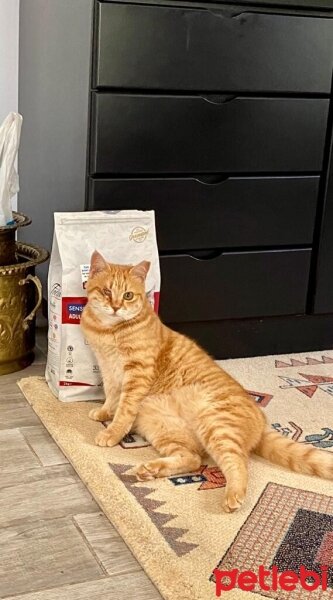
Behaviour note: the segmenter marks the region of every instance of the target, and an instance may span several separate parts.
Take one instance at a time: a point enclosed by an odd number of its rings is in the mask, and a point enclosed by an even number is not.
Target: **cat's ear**
[[[107,269],[108,265],[108,264],[103,257],[99,252],[95,250],[92,255],[91,258],[90,267],[90,271],[89,276],[92,277],[98,273],[103,271]]]
[[[150,267],[150,262],[146,261],[143,261],[136,265],[130,270],[130,274],[134,277],[135,277],[141,280],[141,282],[144,282],[145,280]]]

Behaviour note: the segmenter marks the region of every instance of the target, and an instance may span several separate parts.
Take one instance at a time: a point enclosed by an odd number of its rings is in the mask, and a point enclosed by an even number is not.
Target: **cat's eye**
[[[111,296],[112,294],[111,290],[108,288],[103,288],[103,294],[107,296]]]
[[[126,300],[132,300],[134,296],[133,292],[128,291],[123,294],[123,298]]]

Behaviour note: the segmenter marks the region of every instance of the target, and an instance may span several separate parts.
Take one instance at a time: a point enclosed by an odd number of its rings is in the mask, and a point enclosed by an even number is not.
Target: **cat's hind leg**
[[[210,454],[220,468],[226,479],[225,495],[223,501],[223,507],[226,512],[232,512],[239,509],[245,499],[248,480],[248,469],[247,464],[248,460],[248,456],[240,446],[232,441],[230,436],[230,432],[225,432],[225,436],[224,440],[216,443],[211,443],[207,444],[207,448]]]
[[[134,471],[139,481],[149,480],[159,477],[164,477],[198,470],[201,464],[201,453],[204,453],[202,446],[187,426],[186,421],[179,416],[172,396],[165,395],[148,398],[145,402],[143,408],[140,412],[134,429],[146,438],[162,456],[139,465]]]
[[[207,451],[219,467],[226,479],[225,495],[223,501],[223,506],[226,512],[232,512],[240,508],[245,498],[248,478],[247,467],[248,454],[240,438],[238,428],[231,427],[230,425],[219,421],[218,416],[213,427],[210,428],[207,422],[205,427],[200,428],[195,432],[204,445]]]
[[[139,465],[135,470],[136,477],[140,481],[151,480],[158,477],[166,477],[182,473],[192,472],[198,470],[201,464],[201,457],[192,453],[187,451],[185,448],[175,444],[174,448],[170,448],[167,452],[168,456],[158,458]]]
[[[228,512],[232,512],[240,508],[245,498],[248,479],[248,456],[257,443],[261,435],[261,430],[264,424],[264,419],[258,418],[257,407],[242,397],[238,399],[231,396],[229,401],[220,407],[208,407],[202,410],[196,424],[195,432],[206,450],[222,471],[226,479],[225,495],[223,501],[224,509]]]

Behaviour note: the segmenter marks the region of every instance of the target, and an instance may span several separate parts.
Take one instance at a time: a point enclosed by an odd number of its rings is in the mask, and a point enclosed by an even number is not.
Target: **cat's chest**
[[[99,365],[102,373],[103,379],[110,377],[114,383],[121,385],[124,375],[124,361],[122,356],[116,350],[110,351],[110,349],[107,353],[100,351],[96,352]]]

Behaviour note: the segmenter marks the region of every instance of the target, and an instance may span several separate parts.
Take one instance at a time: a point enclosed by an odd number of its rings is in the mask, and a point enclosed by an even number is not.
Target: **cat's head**
[[[145,281],[150,265],[149,261],[143,261],[134,266],[124,265],[118,265],[107,262],[99,252],[95,251],[92,255],[91,260],[89,277],[86,288],[90,307],[93,309],[96,315],[105,325],[110,326],[114,325],[123,321],[128,321],[139,315],[146,301],[145,285]]]

